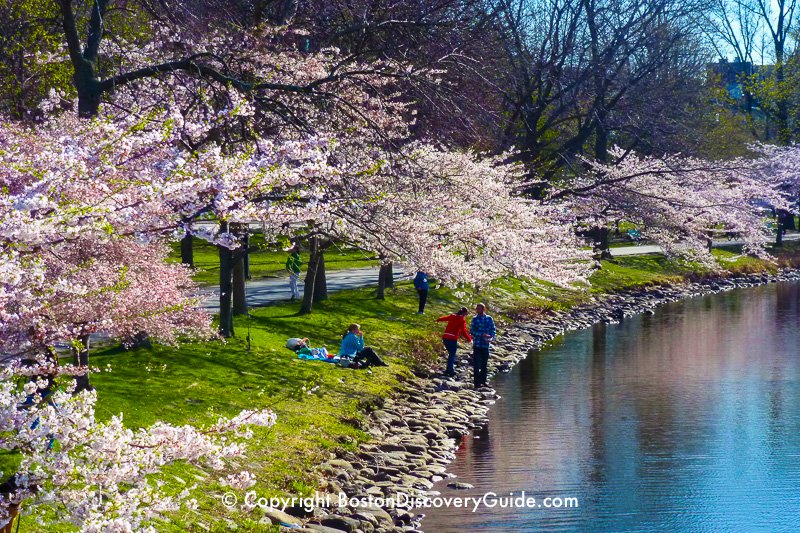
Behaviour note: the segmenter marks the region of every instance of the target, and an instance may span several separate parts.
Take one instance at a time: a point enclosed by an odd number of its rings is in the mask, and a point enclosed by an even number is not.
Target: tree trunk
[[[103,89],[97,74],[97,59],[104,30],[103,26],[108,0],[97,0],[92,2],[91,17],[88,25],[85,45],[81,47],[75,14],[73,10],[73,2],[69,0],[61,0],[56,3],[60,6],[62,26],[73,71],[73,81],[78,97],[78,113],[81,118],[91,118],[97,116]]]
[[[75,72],[73,79],[78,95],[78,113],[81,118],[91,118],[96,117],[99,113],[99,109],[102,93],[100,82],[95,75],[93,65],[89,62],[84,60],[84,66]]]
[[[294,17],[298,9],[299,0],[280,0],[276,5],[273,19],[276,25],[280,26],[287,25]]]
[[[78,347],[72,347],[73,357],[73,363],[75,366],[88,367],[89,363],[89,346],[90,338],[89,334],[83,334],[78,339],[81,345]],[[75,394],[85,390],[94,390],[90,383],[88,371],[84,375],[75,376],[76,385]]]
[[[609,142],[608,131],[605,124],[605,114],[599,114],[598,123],[595,134],[595,145],[594,150],[596,159],[601,162],[607,162],[608,156],[608,144]]]
[[[378,287],[376,297],[377,299],[381,300],[385,299],[385,288],[389,286],[388,284],[388,280],[391,279],[392,273],[392,264],[388,263],[384,264],[382,262],[379,269],[378,282]]]
[[[385,285],[386,288],[394,288],[393,267],[393,262],[389,262],[386,266],[386,270]]]
[[[385,300],[385,281],[384,268],[382,264],[379,269],[378,281],[378,285],[376,295],[376,299],[381,300]]]
[[[181,262],[192,267],[194,266],[193,257],[193,236],[190,234],[186,234],[181,240]]]
[[[319,249],[317,265],[315,279],[313,299],[315,301],[322,301],[328,299],[327,283],[326,274],[324,254],[324,246],[320,245]]]
[[[220,317],[219,332],[222,337],[227,338],[234,336],[234,331],[232,315],[233,268],[233,254],[231,250],[218,244],[220,263]],[[220,222],[220,232],[228,232],[228,226],[227,222]]]
[[[0,533],[14,533],[14,526],[15,518],[17,521],[17,526],[19,526],[19,520],[21,520],[19,513],[21,504],[10,503],[7,510],[9,522],[4,526],[0,529]],[[4,496],[10,495],[10,491],[8,494],[4,494]]]
[[[593,240],[593,249],[595,256],[599,259],[608,259],[612,258],[609,247],[609,229],[604,227],[593,227],[589,233]]]
[[[777,217],[778,221],[781,225],[781,227],[784,232],[787,230],[795,230],[796,228],[794,219],[794,215],[790,212],[780,208],[777,212]]]
[[[304,281],[304,288],[303,301],[299,313],[302,314],[310,314],[313,308],[314,294],[314,290],[316,282],[316,276],[318,263],[319,247],[319,238],[313,237],[310,243],[310,253],[306,277]]]
[[[148,334],[144,331],[140,331],[128,338],[125,342],[126,349],[147,348],[152,348],[152,342]]]
[[[232,305],[232,315],[248,315],[248,308],[246,292],[246,279],[244,262],[245,258],[244,254],[236,254],[233,261],[232,276],[232,288],[233,286],[232,296],[233,300]]]
[[[785,77],[784,54],[783,45],[776,44],[776,63],[775,68],[777,85],[779,90],[778,92],[777,113],[777,126],[778,130],[777,135],[779,144],[786,145],[790,145],[792,136],[789,124],[789,104],[786,97],[783,94]]]

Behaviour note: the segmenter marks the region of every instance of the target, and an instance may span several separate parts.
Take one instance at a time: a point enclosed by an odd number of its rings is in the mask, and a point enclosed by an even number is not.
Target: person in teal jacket
[[[365,347],[364,335],[360,328],[360,325],[355,323],[349,325],[342,339],[338,356],[352,358],[354,362],[364,366],[389,366],[383,362],[371,347]]]

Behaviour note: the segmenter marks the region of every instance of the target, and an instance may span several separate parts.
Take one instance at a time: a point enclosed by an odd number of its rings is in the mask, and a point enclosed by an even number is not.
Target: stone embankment
[[[322,489],[334,495],[342,493],[358,501],[338,508],[317,508],[303,518],[267,512],[267,518],[293,526],[292,531],[339,533],[406,532],[420,531],[424,509],[391,508],[390,502],[407,503],[409,499],[436,496],[431,491],[433,484],[447,476],[446,470],[462,438],[488,421],[487,413],[497,398],[492,388],[473,389],[470,382],[471,373],[466,360],[468,353],[461,349],[462,362],[455,378],[422,376],[407,383],[401,391],[368,416],[368,431],[374,437],[372,442],[362,445],[357,453],[347,453],[322,465],[321,473],[326,479]],[[565,332],[589,327],[599,322],[614,323],[640,313],[654,313],[657,307],[668,302],[744,287],[748,287],[781,281],[800,280],[800,271],[784,271],[777,274],[755,274],[669,286],[650,287],[596,297],[593,301],[564,312],[547,314],[531,322],[515,323],[505,328],[490,357],[490,375],[507,371],[533,351],[539,350],[544,344]],[[452,480],[448,488],[471,488]]]

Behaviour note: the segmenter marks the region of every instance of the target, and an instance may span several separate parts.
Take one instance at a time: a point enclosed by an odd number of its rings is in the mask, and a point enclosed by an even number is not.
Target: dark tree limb
[[[194,265],[193,258],[193,236],[190,234],[186,234],[181,240],[181,262],[191,267],[195,266]]]
[[[92,390],[93,388],[90,383],[88,370],[89,360],[90,338],[89,334],[81,334],[78,339],[80,345],[72,348],[73,358],[73,364],[76,366],[87,367],[86,373],[76,376],[75,377],[76,384],[75,393],[81,392],[85,390]]]
[[[234,336],[234,331],[232,313],[233,271],[233,251],[224,246],[218,245],[220,261],[220,316],[219,331],[221,336],[225,338],[229,338]],[[227,222],[220,222],[220,233],[227,233],[229,229]]]
[[[319,237],[315,236],[310,239],[310,253],[306,276],[304,282],[304,291],[302,304],[299,313],[302,314],[310,314],[313,308],[315,283],[316,283],[319,249]]]

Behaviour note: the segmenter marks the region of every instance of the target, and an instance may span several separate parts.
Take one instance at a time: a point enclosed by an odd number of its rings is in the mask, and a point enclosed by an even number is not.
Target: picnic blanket
[[[298,353],[298,358],[304,360],[317,360],[332,363],[337,363],[340,361],[340,357],[336,355],[330,357],[326,348],[311,348],[309,349],[301,349]]]

